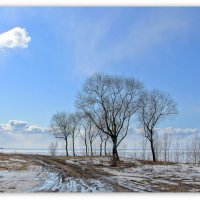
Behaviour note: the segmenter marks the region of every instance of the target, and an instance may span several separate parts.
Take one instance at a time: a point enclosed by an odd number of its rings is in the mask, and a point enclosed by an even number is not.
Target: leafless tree
[[[55,156],[56,154],[57,146],[57,142],[53,143],[55,142],[51,142],[49,146],[50,155]]]
[[[104,133],[100,131],[99,130],[99,135],[98,133],[100,140],[100,153],[99,151],[101,157],[103,154],[103,143],[104,145],[104,154],[107,155],[106,148],[107,142],[110,137],[108,136],[110,135],[107,135]]]
[[[104,146],[104,155],[107,156],[107,143],[109,140],[110,136],[109,135],[105,135]]]
[[[174,161],[178,163],[180,160],[180,140],[178,137],[175,142],[175,146],[176,148],[174,154]]]
[[[142,156],[141,156],[144,161],[146,158],[147,144],[147,140],[144,136],[141,142],[142,146]]]
[[[110,136],[113,144],[113,152],[112,150],[113,158],[113,165],[116,166],[117,162],[116,162],[119,158],[117,148],[121,142],[126,136],[128,132],[130,120],[132,115],[137,111],[139,102],[138,102],[143,86],[140,82],[132,78],[126,78],[119,76],[114,76],[102,74],[95,74],[87,79],[84,84],[82,90],[79,94],[76,101],[77,107],[83,111],[92,121],[99,130],[104,133]]]
[[[69,113],[63,112],[56,112],[58,113],[54,114],[51,120],[51,131],[54,135],[57,138],[62,139],[66,142],[65,143],[66,156],[69,156],[68,149],[68,140],[70,133],[71,135],[71,130],[69,117]]]
[[[156,159],[159,159],[162,155],[162,148],[161,150],[162,141],[161,141],[159,136],[157,132],[154,136],[154,147],[155,155]]]
[[[88,136],[90,145],[90,150],[91,156],[95,155],[93,153],[93,143],[95,139],[96,139],[99,134],[99,130],[93,125],[95,124],[92,124],[91,131],[88,132]]]
[[[102,156],[102,150],[104,138],[103,137],[105,134],[101,132],[99,132],[100,143],[100,147],[99,152],[100,156]]]
[[[154,144],[154,136],[156,132],[155,128],[159,123],[161,121],[176,114],[177,114],[177,110],[176,105],[174,101],[170,96],[163,93],[158,90],[154,90],[150,91],[145,91],[141,97],[140,102],[140,106],[138,114],[139,121],[143,131],[142,131],[145,137],[149,140],[151,148],[152,153],[153,161],[156,161],[155,149]]]
[[[69,116],[70,129],[70,133],[72,138],[72,142],[73,156],[77,155],[75,153],[75,140],[76,138],[80,132],[80,115],[77,111],[76,113],[70,113]]]
[[[196,165],[196,164],[200,164],[200,139],[196,134],[192,140],[190,149],[192,157],[192,163]]]
[[[163,149],[164,159],[165,163],[167,161],[169,161],[169,156],[172,140],[172,134],[170,130],[168,132],[164,132],[163,139]]]
[[[88,137],[90,134],[92,127],[93,124],[90,118],[85,115],[84,113],[80,113],[80,124],[83,131],[82,135],[80,136],[82,137],[84,141],[85,149],[86,156],[88,156],[88,143],[89,139]]]

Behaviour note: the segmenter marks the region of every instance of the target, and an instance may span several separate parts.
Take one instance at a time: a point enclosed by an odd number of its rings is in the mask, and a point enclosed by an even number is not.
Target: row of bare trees
[[[168,117],[173,116],[178,113],[177,112],[176,105],[173,100],[169,95],[166,95],[158,90],[154,90],[150,91],[145,91],[142,95],[140,101],[140,106],[138,110],[139,121],[142,127],[144,136],[149,140],[152,153],[153,161],[156,161],[155,148],[154,141],[155,141],[154,137],[156,133],[156,126],[162,121]],[[167,148],[166,145],[165,143],[164,148]],[[166,140],[168,139],[167,137]]]
[[[75,139],[78,134],[79,130],[77,124],[79,119],[78,115],[72,113],[62,112],[57,112],[57,113],[53,115],[51,122],[51,129],[53,133],[56,138],[63,139],[65,142],[66,156],[69,156],[68,147],[69,140],[69,136],[73,137],[72,138],[73,154],[75,157]]]
[[[100,156],[102,156],[103,154],[103,144],[104,146],[104,155],[108,155],[107,154],[106,149],[106,147],[109,137],[104,134],[94,125],[89,117],[83,113],[78,112],[74,113],[60,112],[56,112],[58,113],[54,114],[51,120],[51,132],[54,134],[55,138],[61,139],[65,141],[65,144],[66,156],[69,156],[69,142],[72,143],[72,153],[74,157],[76,154],[75,149],[75,141],[78,135],[83,140],[85,147],[85,155],[88,156],[90,151],[90,155],[93,156],[93,144],[95,140],[98,136],[100,140]],[[50,145],[51,155],[55,155],[55,149],[57,147],[57,142],[55,147],[55,143],[51,143]]]
[[[77,95],[76,106],[78,111],[74,114],[62,113],[56,113],[51,120],[51,128],[56,138],[64,139],[66,143],[66,155],[68,155],[67,145],[68,147],[68,137],[71,135],[73,143],[73,155],[75,155],[75,151],[74,142],[77,135],[81,134],[85,142],[85,146],[86,156],[88,153],[88,144],[89,144],[91,153],[93,156],[92,149],[92,144],[95,138],[99,136],[101,141],[100,144],[100,153],[102,156],[102,146],[106,147],[106,142],[110,139],[112,143],[112,149],[113,165],[115,166],[119,158],[117,148],[127,135],[129,131],[129,125],[137,122],[132,120],[134,115],[137,118],[142,129],[142,134],[147,138],[150,143],[153,161],[156,161],[155,148],[154,139],[157,125],[163,120],[176,114],[177,112],[176,105],[171,97],[158,90],[149,91],[145,89],[143,83],[133,78],[127,78],[120,76],[116,76],[98,73],[91,76],[85,81],[81,90]]]
[[[200,138],[198,135],[190,136],[189,140],[188,140],[186,145],[184,141],[179,139],[181,138],[176,136],[169,130],[168,132],[165,132],[160,135],[156,135],[155,142],[154,140],[155,148],[155,152],[156,158],[160,160],[160,161],[171,162],[184,163],[188,163],[196,165],[200,165]],[[147,140],[148,139],[144,138],[143,139],[139,145],[141,148],[136,149],[130,153],[133,155],[127,155],[128,157],[132,157],[138,159],[149,160],[150,158],[149,145],[147,144]]]

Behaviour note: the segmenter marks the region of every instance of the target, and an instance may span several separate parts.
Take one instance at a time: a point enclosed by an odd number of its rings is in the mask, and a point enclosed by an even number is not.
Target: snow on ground
[[[61,175],[63,174],[58,174],[49,172],[47,178],[44,182],[33,189],[28,191],[31,192],[44,192],[48,191],[59,192],[112,192],[113,190],[112,188],[105,183],[101,181],[93,179],[79,179],[72,177],[65,178]]]
[[[70,162],[74,164],[80,164],[83,168],[85,163],[89,163],[94,165],[98,168],[107,172],[111,174],[111,176],[106,178],[112,181],[133,191],[142,192],[147,192],[170,191],[174,191],[172,192],[181,191],[200,192],[200,167],[191,165],[183,164],[173,164],[163,165],[165,164],[160,165],[151,163],[151,164],[146,163],[127,158],[120,159],[125,163],[130,163],[131,168],[122,164],[118,167],[110,167],[110,162],[109,158],[100,158],[96,157],[88,162],[87,159],[78,159],[68,160],[65,162]]]
[[[158,192],[162,191],[179,192],[200,192],[200,167],[191,165],[181,164],[165,164],[159,163],[155,164],[150,162],[137,161],[132,159],[124,158],[121,161],[118,167],[110,167],[110,157],[97,157],[89,158],[83,157],[66,159],[65,163],[77,165],[83,169],[88,167],[88,169],[94,169],[108,173],[110,174],[104,176],[102,172],[100,179],[87,179],[63,176],[62,172],[54,170],[52,166],[49,168],[44,167],[42,159],[41,164],[37,164],[28,160],[16,157],[9,157],[0,160],[0,192],[112,192],[117,190],[110,186],[114,184],[122,186],[134,192]]]
[[[134,167],[122,169],[116,169],[104,168],[102,169],[114,175],[112,178],[117,180],[119,184],[129,188],[135,191],[141,191],[139,192],[146,191],[200,191],[200,167],[197,167],[183,164],[175,165],[148,165],[150,164],[145,165],[140,163],[136,163],[138,164]],[[188,183],[188,186],[184,185]]]
[[[73,159],[71,158],[65,161],[67,163],[69,163],[77,165],[99,165],[110,166],[110,158],[108,157],[90,157],[92,158],[86,157],[82,157],[84,158],[79,157],[78,159],[76,158]]]
[[[38,166],[31,166],[24,170],[1,170],[0,173],[0,192],[27,192],[28,189],[36,186],[43,181],[44,181],[45,177],[43,173],[42,172],[42,167]]]
[[[61,172],[52,171],[48,170],[40,165],[36,165],[35,163],[30,163],[28,160],[9,158],[0,161],[0,192],[112,192],[113,190],[109,185],[99,180],[91,179],[79,179],[72,177],[64,177]]]

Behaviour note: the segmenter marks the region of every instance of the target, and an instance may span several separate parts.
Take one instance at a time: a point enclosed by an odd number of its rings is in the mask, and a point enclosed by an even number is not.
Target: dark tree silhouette
[[[70,133],[72,137],[72,142],[73,156],[77,155],[75,153],[75,141],[76,137],[80,134],[80,117],[79,113],[70,113],[69,116],[70,129]]]
[[[82,132],[81,136],[84,141],[85,149],[86,156],[88,156],[88,148],[89,142],[88,144],[89,140],[89,136],[92,129],[92,126],[93,124],[90,118],[85,115],[84,113],[80,113],[80,124],[83,131],[83,134]]]
[[[161,121],[169,117],[176,115],[177,113],[176,103],[174,101],[170,96],[163,93],[158,90],[154,90],[150,91],[145,91],[141,96],[140,102],[140,106],[138,111],[138,115],[139,121],[143,131],[142,131],[145,137],[149,140],[151,148],[153,161],[156,161],[155,149],[154,140],[154,136],[156,132],[156,127],[160,122]]]
[[[56,112],[58,113],[54,114],[51,120],[51,131],[54,135],[57,138],[65,140],[65,144],[66,156],[69,156],[68,147],[68,140],[70,133],[71,135],[71,130],[69,117],[69,113],[65,112]]]
[[[82,89],[78,95],[76,103],[78,108],[84,112],[92,121],[97,128],[102,132],[110,137],[112,141],[113,145],[113,152],[112,150],[113,158],[113,166],[116,166],[117,162],[116,162],[119,158],[117,148],[121,142],[126,136],[128,132],[129,125],[131,117],[138,109],[140,95],[143,88],[142,83],[132,78],[126,78],[119,76],[115,76],[100,74],[95,74],[87,79],[84,84]]]

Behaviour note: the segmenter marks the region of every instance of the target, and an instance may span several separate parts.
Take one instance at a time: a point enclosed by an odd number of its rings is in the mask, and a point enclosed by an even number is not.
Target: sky
[[[200,8],[196,7],[186,8],[146,7],[47,7],[0,7],[0,111],[0,141],[8,147],[29,146],[33,140],[37,140],[38,147],[42,147],[42,142],[47,136],[47,132],[52,115],[58,111],[66,111],[73,112],[75,108],[74,103],[77,93],[86,79],[95,72],[102,72],[133,77],[143,82],[148,89],[157,89],[169,93],[176,101],[179,114],[172,120],[167,120],[159,125],[159,128],[165,129],[172,127],[175,132],[187,134],[200,133],[200,81],[199,77],[200,71],[200,61],[199,57],[200,47]],[[136,123],[134,128],[138,128]],[[46,143],[50,141],[49,137]],[[26,137],[27,133],[30,138]]]

